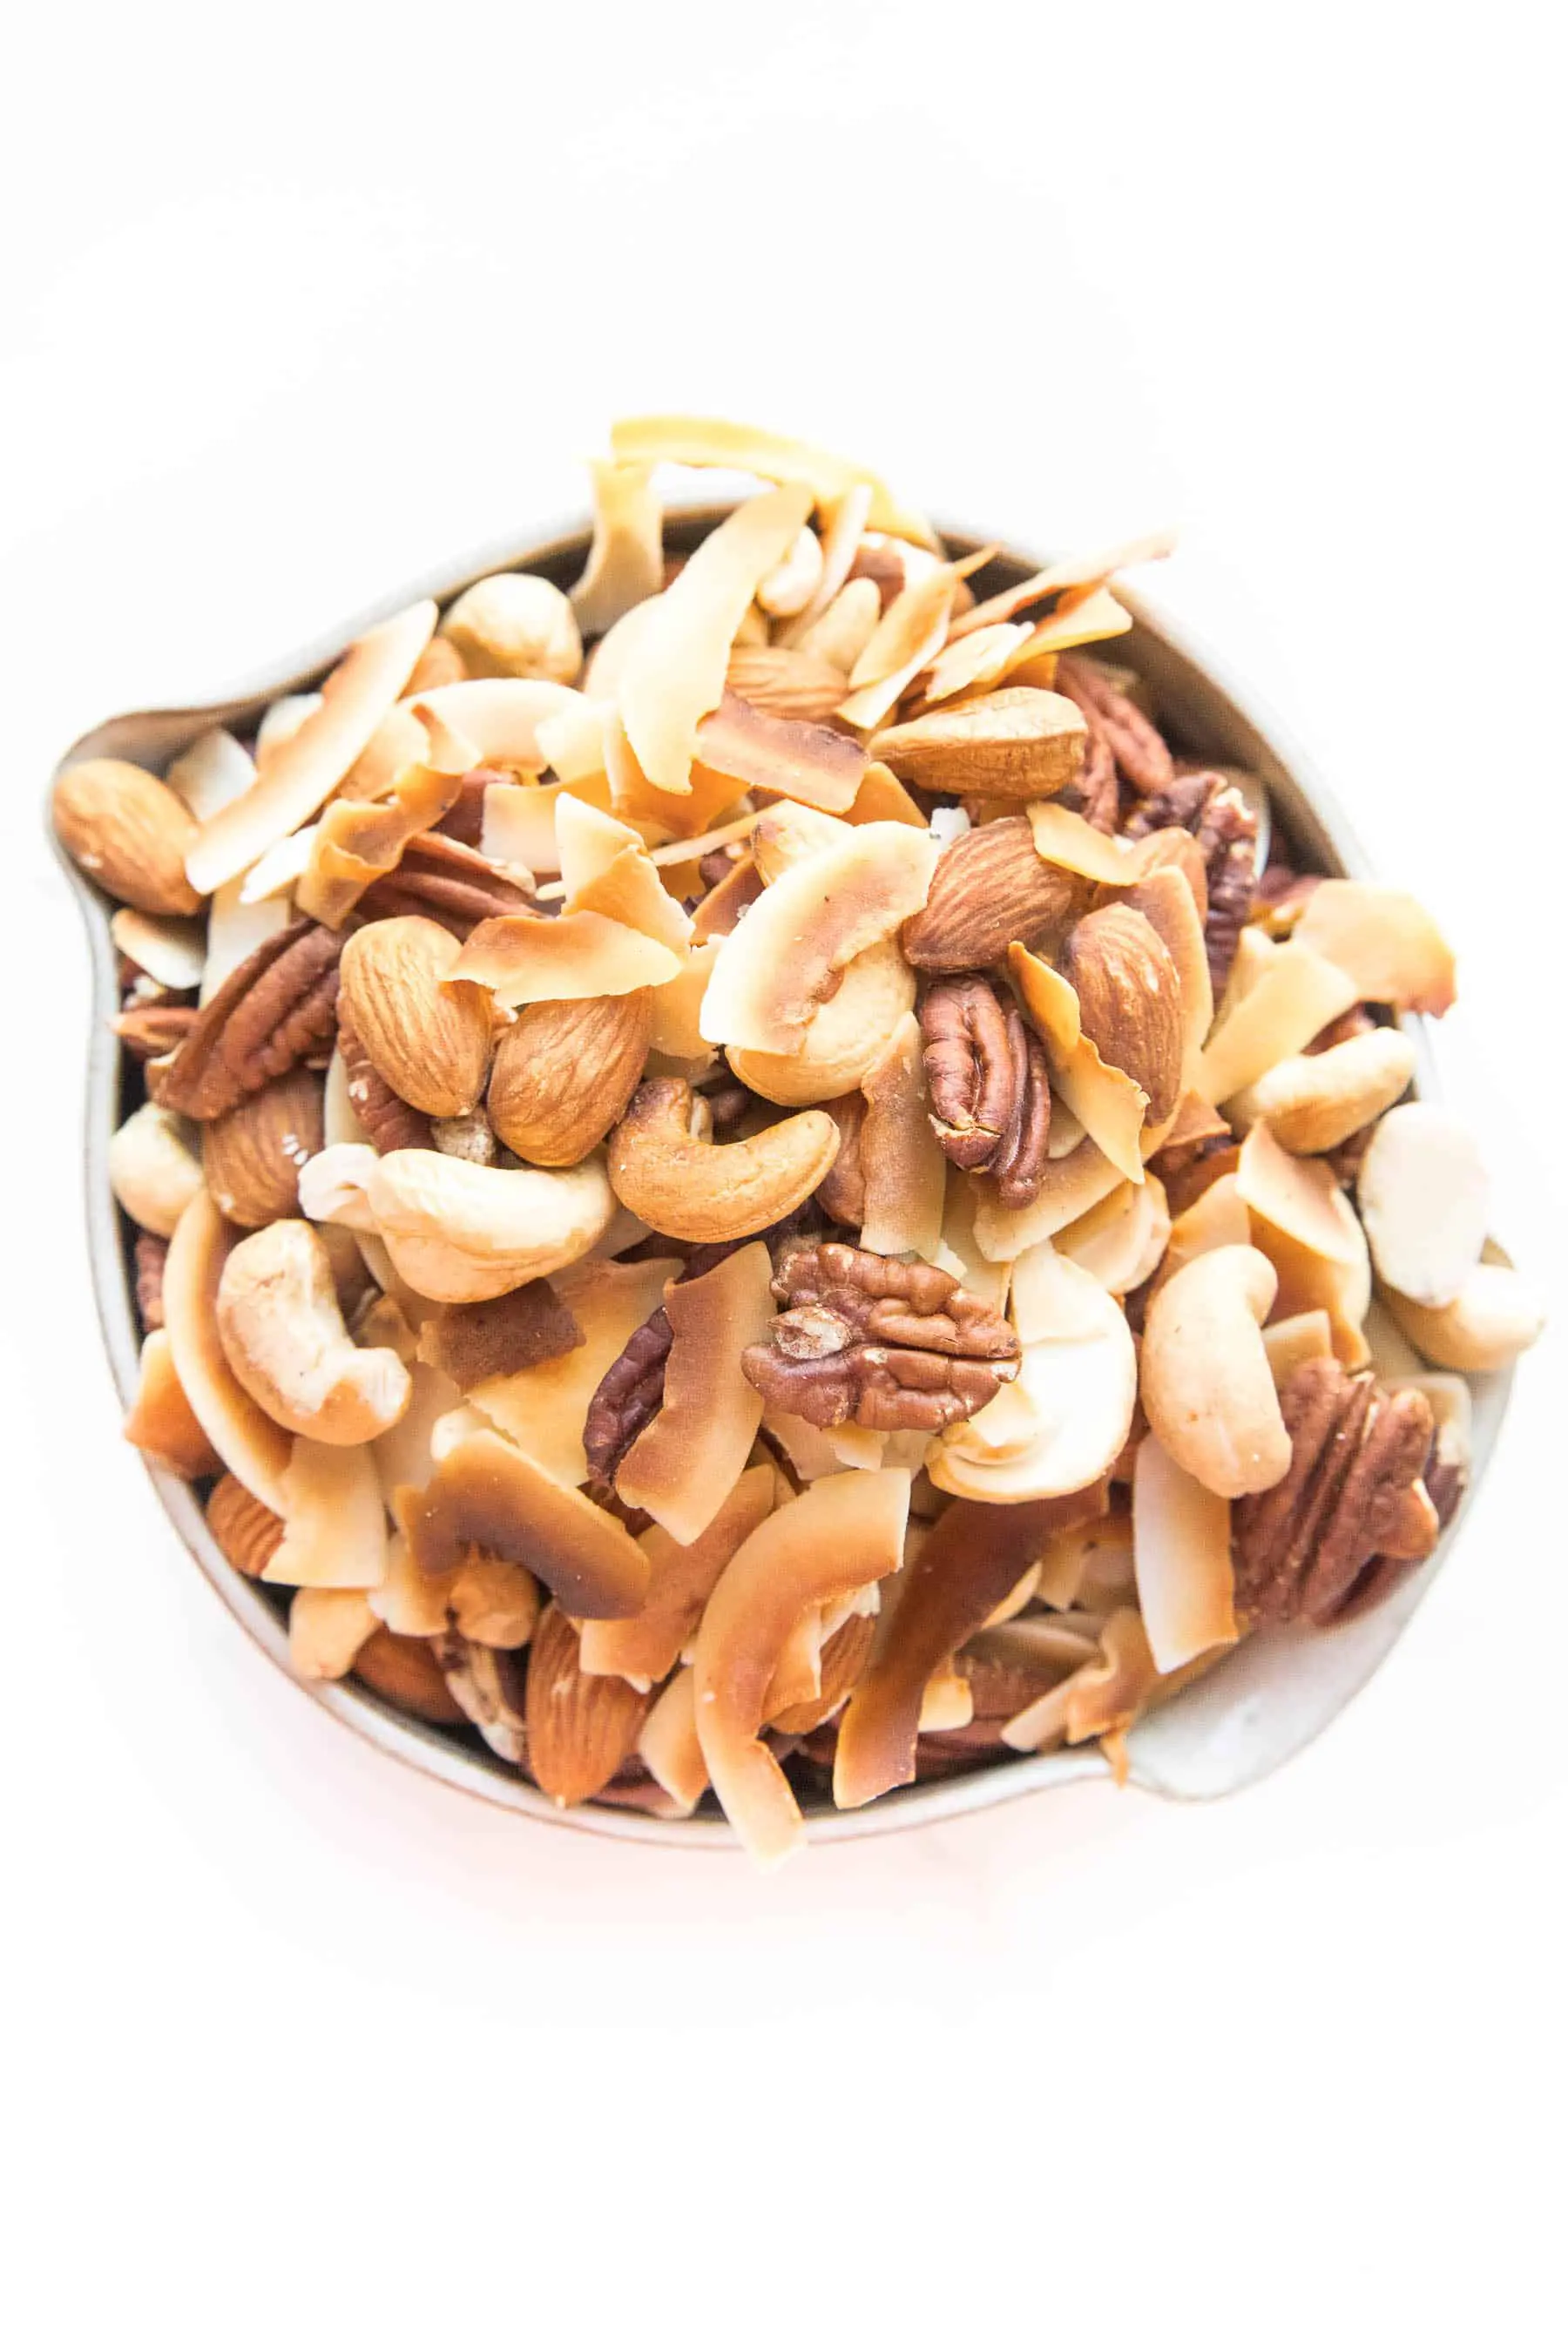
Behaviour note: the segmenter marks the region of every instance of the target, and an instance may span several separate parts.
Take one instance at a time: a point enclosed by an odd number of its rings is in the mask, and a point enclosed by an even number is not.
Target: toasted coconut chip
[[[599,635],[632,608],[661,591],[663,581],[662,503],[652,485],[651,463],[592,460],[590,466],[594,488],[595,520],[593,538],[584,571],[569,594],[583,635]]]
[[[1037,852],[1045,862],[1104,885],[1126,888],[1141,881],[1154,863],[1146,841],[1130,843],[1097,831],[1083,816],[1049,800],[1031,803],[1027,811]]]
[[[682,1669],[662,1691],[645,1719],[637,1751],[639,1759],[675,1804],[674,1819],[690,1815],[710,1783],[697,1729],[694,1669]]]
[[[1126,1074],[1105,1063],[1092,1042],[1081,1033],[1079,1003],[1071,984],[1048,963],[1016,941],[1008,950],[1009,971],[1025,1010],[1046,1044],[1055,1089],[1117,1172],[1135,1186],[1145,1181],[1141,1142],[1149,1097]]]
[[[239,898],[245,905],[288,898],[308,867],[319,828],[311,823],[272,846],[251,866],[239,884]]]
[[[1266,1122],[1254,1125],[1242,1147],[1237,1175],[1237,1190],[1250,1213],[1295,1240],[1313,1255],[1349,1267],[1366,1263],[1366,1244],[1351,1204],[1326,1165],[1320,1160],[1297,1158],[1279,1148]]]
[[[1165,532],[1143,537],[1088,556],[1063,559],[975,606],[956,624],[952,634],[956,640],[1008,621],[1028,605],[1056,595],[1069,608],[1105,585],[1119,571],[1169,556],[1176,545],[1174,533]]]
[[[763,1702],[764,1725],[772,1725],[780,1715],[813,1706],[821,1698],[824,1632],[824,1611],[818,1606],[807,1607],[791,1629],[780,1652]]]
[[[659,987],[677,976],[682,967],[679,955],[668,946],[602,914],[584,910],[558,917],[509,916],[487,919],[471,932],[449,978],[474,980],[490,988],[500,1004],[511,1006],[547,1001],[626,994],[645,986]]]
[[[431,1365],[415,1361],[409,1365],[412,1387],[408,1407],[401,1418],[371,1442],[384,1499],[390,1507],[391,1496],[403,1485],[425,1485],[434,1469],[433,1437],[437,1423],[462,1404],[462,1391],[448,1375]],[[389,1617],[394,1631],[408,1633],[441,1630],[440,1624],[426,1628],[406,1622],[395,1622]]]
[[[344,790],[356,798],[380,799],[405,768],[428,759],[430,727],[435,722],[461,738],[469,754],[468,765],[498,766],[538,775],[548,763],[538,731],[550,719],[579,710],[585,698],[576,689],[544,679],[501,677],[465,680],[404,699],[385,714],[368,745],[344,779]]]
[[[468,1547],[474,1544],[530,1570],[550,1591],[566,1613],[588,1618],[633,1616],[644,1605],[649,1579],[648,1560],[622,1523],[575,1488],[558,1483],[526,1455],[491,1431],[464,1435],[441,1460],[424,1490],[400,1489],[394,1506],[419,1573],[437,1578],[459,1565]]]
[[[411,694],[407,698],[426,740],[419,763],[458,781],[483,763],[480,751],[454,720],[437,703]]]
[[[216,727],[201,734],[169,767],[164,780],[202,824],[226,803],[239,798],[255,780],[256,765],[243,745],[226,730]]]
[[[319,691],[283,696],[273,701],[263,714],[256,735],[256,759],[258,766],[268,764],[321,708],[323,697]],[[410,675],[410,683],[426,659],[423,652]]]
[[[1100,1636],[1100,1655],[1004,1726],[1001,1737],[1007,1746],[1022,1752],[1039,1751],[1066,1740],[1069,1745],[1112,1735],[1130,1727],[1152,1693],[1158,1677],[1141,1617],[1135,1609],[1118,1610],[1106,1623]]]
[[[1482,1253],[1489,1227],[1490,1187],[1478,1144],[1468,1129],[1432,1103],[1412,1102],[1389,1110],[1378,1122],[1357,1174],[1357,1193],[1361,1216],[1379,1279],[1417,1305],[1440,1308],[1455,1299]]]
[[[569,793],[562,793],[555,810],[555,827],[565,896],[563,919],[582,914],[599,915],[658,942],[675,955],[683,956],[691,936],[690,919],[668,891],[639,835],[614,816],[595,809]]]
[[[1440,1016],[1455,1000],[1454,956],[1428,914],[1410,894],[1362,882],[1333,879],[1319,883],[1294,929],[1293,942],[1335,964],[1353,984],[1352,998]]]
[[[339,1445],[297,1435],[281,1481],[283,1538],[262,1571],[262,1581],[300,1587],[370,1591],[381,1584],[386,1572],[387,1518],[374,1461],[370,1445]]]
[[[218,1335],[215,1303],[225,1261],[241,1234],[226,1224],[206,1191],[198,1192],[184,1212],[171,1241],[163,1270],[164,1326],[175,1375],[195,1416],[223,1464],[258,1501],[285,1517],[284,1477],[289,1460],[290,1439],[258,1407],[233,1376]]]
[[[606,730],[613,718],[613,708],[602,696],[589,697],[580,690],[573,701],[540,720],[535,731],[537,747],[558,782],[576,783],[603,774],[606,767]]]
[[[1101,641],[1128,632],[1132,626],[1131,614],[1107,591],[1100,590],[1075,603],[1064,605],[1057,614],[1033,628],[1027,639],[1008,656],[1002,676],[1021,683],[1041,664],[1054,661],[1058,655],[1084,645]]]
[[[1207,1650],[1233,1643],[1237,1636],[1230,1548],[1230,1506],[1175,1464],[1151,1433],[1137,1448],[1132,1489],[1132,1519],[1138,1602],[1152,1658],[1161,1672],[1171,1672]]]
[[[435,625],[437,608],[427,599],[371,630],[354,643],[323,685],[321,703],[243,793],[216,809],[205,822],[186,862],[192,887],[206,894],[246,871],[264,852],[309,820],[358,760],[405,685]],[[424,750],[420,732],[412,757]]]
[[[1041,1551],[1037,1597],[1054,1611],[1100,1611],[1095,1630],[1108,1611],[1135,1597],[1135,1577],[1131,1516],[1120,1507],[1089,1522],[1053,1534]],[[1096,1646],[1090,1640],[1089,1655]]]
[[[917,1730],[923,1734],[965,1729],[973,1720],[973,1698],[968,1680],[953,1667],[938,1670],[927,1682],[921,1699]]]
[[[1061,1160],[1047,1160],[1040,1192],[1030,1206],[1014,1211],[1001,1206],[989,1190],[980,1195],[973,1213],[974,1237],[984,1257],[994,1265],[1009,1264],[1039,1243],[1047,1241],[1088,1212],[1125,1180],[1091,1137],[1087,1136]]]
[[[1264,1346],[1277,1390],[1282,1390],[1292,1373],[1300,1364],[1333,1355],[1332,1327],[1327,1310],[1312,1309],[1278,1320],[1263,1328]]]
[[[1122,1182],[1106,1199],[1056,1236],[1057,1250],[1091,1274],[1112,1294],[1122,1297],[1152,1276],[1160,1264],[1170,1240],[1171,1222],[1164,1189],[1158,1179],[1150,1174],[1140,1187]]]
[[[561,1485],[580,1486],[590,1475],[583,1444],[584,1422],[594,1393],[634,1332],[662,1302],[666,1283],[682,1270],[679,1258],[660,1257],[623,1265],[599,1259],[564,1270],[552,1286],[582,1330],[584,1343],[568,1353],[522,1371],[480,1383],[472,1391],[471,1402]]]
[[[1009,657],[1034,634],[1028,625],[1004,622],[964,635],[971,615],[963,615],[953,624],[948,641],[936,658],[923,682],[922,703],[928,709],[960,694],[994,684],[1005,672]]]
[[[370,884],[396,866],[409,840],[435,826],[458,797],[461,775],[417,764],[403,772],[386,802],[370,803],[340,798],[330,803],[311,833],[306,865],[294,893],[296,907],[331,928],[339,929]]]
[[[610,628],[588,656],[581,682],[581,690],[602,715],[613,706],[628,664],[655,620],[663,588],[659,593],[629,609]],[[556,764],[553,751],[551,764]]]
[[[686,1545],[661,1527],[650,1528],[637,1539],[651,1566],[647,1598],[637,1617],[592,1622],[584,1626],[581,1664],[585,1673],[619,1675],[640,1689],[650,1688],[670,1672],[695,1633],[709,1595],[735,1551],[775,1507],[776,1495],[773,1468],[765,1464],[742,1472],[699,1537]]]
[[[1005,1302],[1012,1272],[1011,1261],[994,1265],[982,1251],[974,1228],[982,1191],[963,1171],[953,1169],[948,1178],[941,1239],[932,1261],[958,1276],[963,1286],[1001,1313]]]
[[[866,769],[854,802],[847,814],[847,820],[852,826],[879,822],[896,822],[924,831],[928,826],[927,815],[885,764],[872,761]]]
[[[1185,1265],[1211,1249],[1250,1244],[1251,1222],[1246,1202],[1242,1200],[1234,1172],[1216,1179],[1194,1202],[1173,1219],[1166,1253],[1158,1273],[1156,1287],[1161,1286]]]
[[[823,851],[847,847],[852,828],[839,817],[786,801],[769,807],[752,820],[752,853],[763,885],[771,886],[795,866]]]
[[[649,1050],[684,1066],[707,1066],[712,1059],[712,1051],[701,1035],[699,1024],[701,1005],[720,944],[716,939],[691,946],[677,976],[652,992],[652,1024]]]
[[[622,723],[643,773],[658,788],[679,794],[689,789],[700,721],[721,701],[730,651],[758,585],[785,552],[810,510],[809,494],[796,486],[768,492],[737,509],[701,543],[653,608],[654,618],[634,644],[616,696]]]
[[[117,908],[110,919],[111,938],[118,950],[163,987],[178,990],[195,988],[202,977],[205,958],[205,929],[200,920],[148,915],[128,906]]]
[[[858,1087],[915,1002],[916,981],[895,940],[887,940],[863,951],[845,970],[839,986],[816,1011],[795,1053],[774,1054],[731,1046],[727,1055],[735,1076],[763,1098],[786,1107],[824,1103]]]
[[[1009,1592],[1054,1530],[1100,1516],[1106,1493],[1101,1486],[1091,1494],[998,1508],[976,1501],[953,1504],[937,1522],[919,1556],[890,1592],[884,1635],[844,1711],[836,1754],[834,1796],[839,1808],[852,1808],[914,1780],[916,1745],[922,1703],[930,1679],[980,1627]]]
[[[766,1244],[758,1241],[728,1256],[700,1276],[668,1285],[663,1300],[674,1336],[667,1363],[663,1406],[632,1444],[616,1473],[616,1488],[628,1506],[646,1510],[679,1542],[691,1545],[700,1536],[745,1465],[761,1422],[763,1399],[740,1370],[742,1349],[765,1341],[774,1316],[771,1259]]]
[[[289,1618],[289,1663],[293,1673],[305,1679],[336,1680],[349,1673],[360,1650],[377,1630],[378,1622],[364,1591],[318,1588],[296,1590],[290,1603]]]
[[[789,1737],[800,1737],[820,1727],[837,1713],[863,1670],[874,1643],[877,1629],[876,1614],[861,1614],[844,1602],[819,1613],[821,1634],[816,1693],[792,1706],[779,1707],[770,1715],[773,1728]],[[836,1626],[830,1621],[847,1607],[849,1611]],[[871,1587],[872,1595],[879,1594],[879,1587]]]
[[[795,648],[833,604],[848,578],[862,535],[867,527],[873,500],[872,486],[867,481],[857,482],[837,499],[827,529],[821,539],[822,567],[813,594],[796,616],[780,632],[776,642],[786,647]]]
[[[1173,1152],[1184,1149],[1194,1150],[1209,1143],[1229,1139],[1232,1131],[1229,1124],[1199,1092],[1190,1091],[1184,1095],[1163,1139],[1162,1149]]]
[[[1197,1085],[1208,1100],[1222,1105],[1263,1076],[1274,1065],[1301,1051],[1321,1028],[1357,1002],[1363,992],[1341,969],[1301,942],[1299,937],[1283,945],[1260,941],[1268,951],[1253,982],[1218,1021],[1203,1054]]]
[[[775,792],[828,812],[844,812],[853,805],[868,761],[865,748],[837,730],[801,719],[773,716],[727,688],[718,709],[701,720],[697,731],[698,758],[706,771],[731,779],[736,798],[745,790]]]
[[[663,791],[648,780],[636,756],[618,713],[611,709],[604,722],[604,747],[611,804],[616,813],[637,827],[647,840],[658,843],[697,836],[733,807],[735,793],[733,780],[706,769],[700,761],[693,761],[687,787],[679,793]]]
[[[220,886],[210,901],[206,931],[206,950],[198,997],[199,1003],[205,1004],[235,969],[244,962],[267,939],[288,927],[294,918],[291,901],[285,896],[251,905],[243,898],[244,880],[237,879]]]
[[[497,781],[487,784],[483,800],[479,846],[481,856],[521,877],[557,873],[560,856],[555,836],[555,805],[563,786],[517,784]]]
[[[1077,1493],[1107,1474],[1125,1445],[1137,1398],[1138,1367],[1133,1339],[1121,1308],[1093,1276],[1044,1243],[1025,1253],[1014,1266],[1010,1317],[1020,1339],[1022,1356],[1017,1381],[970,1420],[954,1424],[932,1441],[925,1465],[935,1486],[978,1502],[1010,1503]]]
[[[616,460],[725,468],[783,484],[800,484],[810,491],[812,502],[830,510],[859,491],[870,490],[868,520],[872,526],[931,549],[939,544],[931,527],[917,511],[900,506],[884,483],[871,471],[806,443],[724,420],[672,415],[623,420],[611,427],[611,446]]]
[[[931,1127],[920,1022],[912,1011],[903,1016],[883,1053],[861,1082],[867,1104],[860,1147],[865,1174],[865,1203],[859,1244],[863,1248],[885,1255],[916,1255],[930,1261],[940,1244],[945,1202],[947,1164]]]
[[[803,1836],[800,1811],[777,1761],[760,1740],[769,1685],[793,1629],[807,1610],[838,1600],[868,1581],[879,1581],[900,1568],[910,1487],[908,1472],[847,1471],[822,1480],[773,1513],[740,1548],[721,1575],[705,1610],[694,1655],[698,1730],[709,1773],[727,1815],[757,1862],[770,1864],[782,1860]]]
[[[956,583],[952,567],[942,566],[900,593],[879,623],[850,673],[851,691],[839,708],[839,716],[851,726],[868,730],[879,727],[914,679],[938,654],[945,639]]]
[[[167,1328],[149,1330],[142,1345],[137,1393],[122,1427],[123,1437],[172,1475],[189,1480],[217,1475],[224,1465],[196,1418],[179,1381]]]
[[[899,824],[852,827],[842,841],[795,866],[763,893],[738,929],[721,942],[703,1005],[701,1025],[708,1042],[742,1046],[766,1053],[787,1054],[801,1049],[812,1017],[850,961],[887,939],[924,904],[939,852],[935,841]]]

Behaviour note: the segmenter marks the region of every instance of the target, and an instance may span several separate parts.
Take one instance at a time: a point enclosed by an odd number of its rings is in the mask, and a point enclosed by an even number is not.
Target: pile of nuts
[[[1266,1622],[1331,1623],[1374,1603],[1436,1543],[1468,1475],[1470,1375],[1506,1365],[1540,1330],[1531,1294],[1489,1243],[1487,1181],[1467,1134],[1409,1090],[1415,1055],[1398,1018],[1447,1009],[1453,958],[1407,895],[1294,869],[1258,780],[1168,736],[1144,680],[1115,657],[1131,619],[1111,580],[1168,550],[1150,541],[985,589],[991,550],[959,560],[872,475],[803,445],[699,420],[654,417],[616,429],[585,572],[568,595],[542,577],[502,572],[372,627],[313,692],[272,704],[250,741],[212,730],[159,775],[97,758],[58,777],[54,822],[69,855],[114,900],[131,1111],[110,1152],[145,1338],[129,1438],[203,1491],[213,1537],[237,1571],[289,1591],[290,1654],[301,1676],[351,1676],[416,1719],[465,1727],[553,1799],[688,1815],[712,1793],[754,1856],[772,1863],[800,1840],[803,1800],[858,1807],[899,1786],[1086,1740],[1124,1771],[1130,1727]],[[665,551],[664,465],[744,469],[763,483],[681,558]]]

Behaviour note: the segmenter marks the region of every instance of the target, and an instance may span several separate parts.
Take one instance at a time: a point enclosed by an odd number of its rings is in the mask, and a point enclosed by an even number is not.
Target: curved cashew
[[[1529,1285],[1511,1266],[1484,1261],[1472,1268],[1455,1299],[1438,1308],[1424,1306],[1390,1289],[1382,1295],[1401,1331],[1429,1362],[1455,1371],[1473,1373],[1502,1370],[1535,1343],[1544,1326],[1545,1313]]]
[[[342,1447],[364,1443],[390,1427],[405,1412],[411,1393],[411,1375],[393,1349],[355,1347],[343,1324],[325,1247],[308,1223],[280,1219],[237,1244],[225,1263],[217,1291],[216,1318],[225,1354],[237,1379],[272,1420],[296,1434]]]
[[[447,1304],[471,1303],[498,1297],[584,1257],[611,1225],[616,1204],[601,1160],[594,1158],[565,1170],[512,1169],[484,1165],[437,1151],[403,1149],[379,1159],[369,1148],[341,1144],[318,1154],[300,1173],[300,1197],[305,1214],[377,1232],[398,1275],[419,1297]]]
[[[746,1140],[719,1146],[692,1133],[693,1095],[685,1079],[657,1078],[643,1082],[609,1141],[609,1179],[619,1200],[657,1231],[699,1244],[731,1240],[761,1233],[805,1202],[826,1174],[839,1150],[838,1129],[826,1111],[806,1110]]]
[[[889,940],[865,950],[847,966],[837,989],[811,1017],[799,1051],[782,1054],[734,1046],[727,1055],[737,1078],[766,1099],[785,1106],[822,1103],[856,1089],[887,1049],[902,1017],[914,1008],[916,981],[896,941]]]
[[[171,1238],[184,1208],[203,1187],[202,1163],[187,1144],[184,1123],[150,1101],[142,1105],[113,1135],[108,1150],[108,1177],[116,1200],[135,1223],[161,1238]]]
[[[1277,1486],[1290,1465],[1291,1449],[1259,1328],[1273,1303],[1279,1280],[1267,1257],[1247,1244],[1231,1244],[1206,1252],[1178,1272],[1150,1303],[1142,1354],[1142,1397],[1152,1427],[1171,1459],[1213,1493],[1232,1497]]]
[[[1315,1154],[1332,1150],[1397,1101],[1414,1074],[1415,1050],[1409,1039],[1398,1029],[1382,1026],[1315,1055],[1291,1055],[1229,1100],[1226,1115],[1238,1132],[1266,1120],[1279,1143],[1292,1153]]]

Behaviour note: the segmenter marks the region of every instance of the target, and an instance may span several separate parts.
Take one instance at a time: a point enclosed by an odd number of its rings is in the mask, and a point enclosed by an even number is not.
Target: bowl
[[[1325,1632],[1288,1627],[1258,1633],[1127,1736],[1130,1782],[1172,1799],[1217,1798],[1255,1782],[1311,1741],[1365,1684],[1405,1630],[1451,1549],[1458,1522],[1429,1558],[1377,1608]],[[241,1577],[217,1549],[194,1492],[180,1479],[149,1469],[166,1513],[200,1572],[260,1651],[317,1705],[389,1757],[468,1794],[581,1833],[686,1847],[737,1847],[735,1833],[715,1811],[676,1822],[595,1802],[564,1811],[484,1747],[476,1731],[434,1727],[405,1716],[358,1684],[302,1681],[290,1670],[284,1594]],[[1116,653],[1151,683],[1163,720],[1190,750],[1255,772],[1268,788],[1276,837],[1288,841],[1297,864],[1331,875],[1371,877],[1349,825],[1299,751],[1249,713],[1215,660],[1184,642],[1145,601],[1118,588],[1135,622]],[[589,531],[571,526],[501,549],[402,591],[283,667],[203,707],[125,713],[95,728],[69,747],[55,772],[88,757],[119,757],[160,771],[209,727],[251,731],[269,701],[313,688],[355,635],[419,596],[447,602],[478,579],[502,568],[535,572],[566,587],[584,569]],[[139,1347],[128,1231],[107,1182],[107,1144],[121,1118],[127,1070],[110,1024],[120,1005],[108,902],[60,853],[84,918],[93,962],[92,1025],[87,1058],[85,1170],[89,1244],[99,1312],[116,1384],[127,1409],[136,1390]],[[1095,1747],[992,1764],[886,1795],[867,1809],[841,1813],[824,1801],[805,1801],[806,1838],[818,1843],[881,1834],[952,1818],[1080,1780],[1109,1777],[1110,1765]],[[1509,1372],[1474,1377],[1472,1496],[1492,1454],[1512,1381]],[[1042,559],[1006,546],[974,581],[984,596],[1038,570]],[[667,545],[689,550],[730,509],[698,506],[667,517]],[[1430,1099],[1438,1090],[1426,1022],[1405,1018],[1416,1055],[1415,1092]],[[994,543],[959,530],[942,531],[955,553]]]

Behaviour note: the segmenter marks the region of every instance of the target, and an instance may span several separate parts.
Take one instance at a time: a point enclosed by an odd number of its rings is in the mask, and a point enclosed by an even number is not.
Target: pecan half
[[[840,1130],[839,1155],[817,1189],[816,1198],[826,1215],[835,1223],[858,1229],[864,1221],[866,1200],[865,1173],[861,1157],[861,1141],[867,1106],[865,1096],[858,1091],[835,1099],[824,1105]]]
[[[335,1025],[341,938],[320,925],[303,918],[268,938],[228,975],[150,1087],[161,1107],[197,1119],[216,1118],[331,1040]]]
[[[1434,1422],[1430,1402],[1417,1390],[1386,1391],[1369,1370],[1351,1375],[1334,1360],[1324,1357],[1298,1366],[1281,1391],[1280,1405],[1292,1444],[1290,1467],[1278,1486],[1237,1501],[1232,1517],[1237,1601],[1258,1621],[1328,1623],[1354,1603],[1363,1573],[1372,1570],[1405,1520],[1411,1489],[1420,1481],[1433,1445]]]
[[[668,1360],[673,1342],[673,1329],[661,1305],[633,1332],[622,1352],[605,1375],[588,1405],[584,1430],[584,1448],[592,1475],[608,1487],[631,1444],[662,1407]],[[678,1281],[691,1281],[747,1244],[744,1240],[700,1245],[689,1253]],[[665,1243],[662,1249],[679,1248],[679,1243]]]
[[[1080,656],[1064,653],[1058,660],[1055,688],[1078,704],[1089,723],[1091,743],[1097,732],[1108,748],[1117,771],[1131,789],[1143,798],[1164,791],[1175,773],[1171,752],[1160,732],[1130,698],[1115,687],[1099,666]]]
[[[827,1429],[852,1419],[867,1428],[938,1430],[977,1412],[1018,1370],[1017,1338],[1006,1321],[945,1272],[922,1262],[906,1263],[835,1242],[790,1249],[784,1255],[773,1287],[783,1307],[767,1343],[746,1348],[741,1360],[745,1376],[769,1402]]]
[[[173,1053],[191,1033],[200,1015],[194,1004],[164,999],[129,1003],[112,1022],[113,1031],[139,1061]]]
[[[531,895],[504,871],[461,840],[438,832],[416,835],[408,843],[395,869],[372,885],[359,901],[358,910],[367,920],[410,913],[432,918],[463,939],[477,923],[493,917],[540,911]]]
[[[981,972],[941,978],[927,990],[921,1007],[924,1066],[931,1100],[931,1124],[943,1153],[954,1166],[994,1176],[1000,1200],[1008,1207],[1027,1206],[1037,1196],[1043,1180],[1050,1117],[1048,1069],[1042,1043],[1025,1022],[1016,1003]]]
[[[485,793],[491,783],[510,784],[515,781],[510,772],[480,765],[468,772],[460,780],[457,798],[431,831],[479,852],[482,835]]]
[[[1107,834],[1116,833],[1120,808],[1119,779],[1110,740],[1096,713],[1081,705],[1088,725],[1083,761],[1078,775],[1055,796],[1060,805],[1082,814],[1089,824]]]
[[[348,1096],[354,1111],[375,1150],[384,1155],[401,1149],[435,1149],[434,1132],[429,1117],[405,1101],[374,1067],[353,1022],[345,998],[340,994],[337,1008],[337,1036]]]
[[[1193,833],[1205,865],[1208,893],[1205,934],[1212,986],[1217,1002],[1227,980],[1241,930],[1250,918],[1254,902],[1258,819],[1237,787],[1215,771],[1200,771],[1175,777],[1169,787],[1132,814],[1125,829],[1132,839],[1174,825]]]
[[[148,1232],[138,1232],[134,1244],[135,1297],[137,1309],[144,1332],[158,1328],[163,1326],[163,1269],[169,1245],[167,1240]]]

